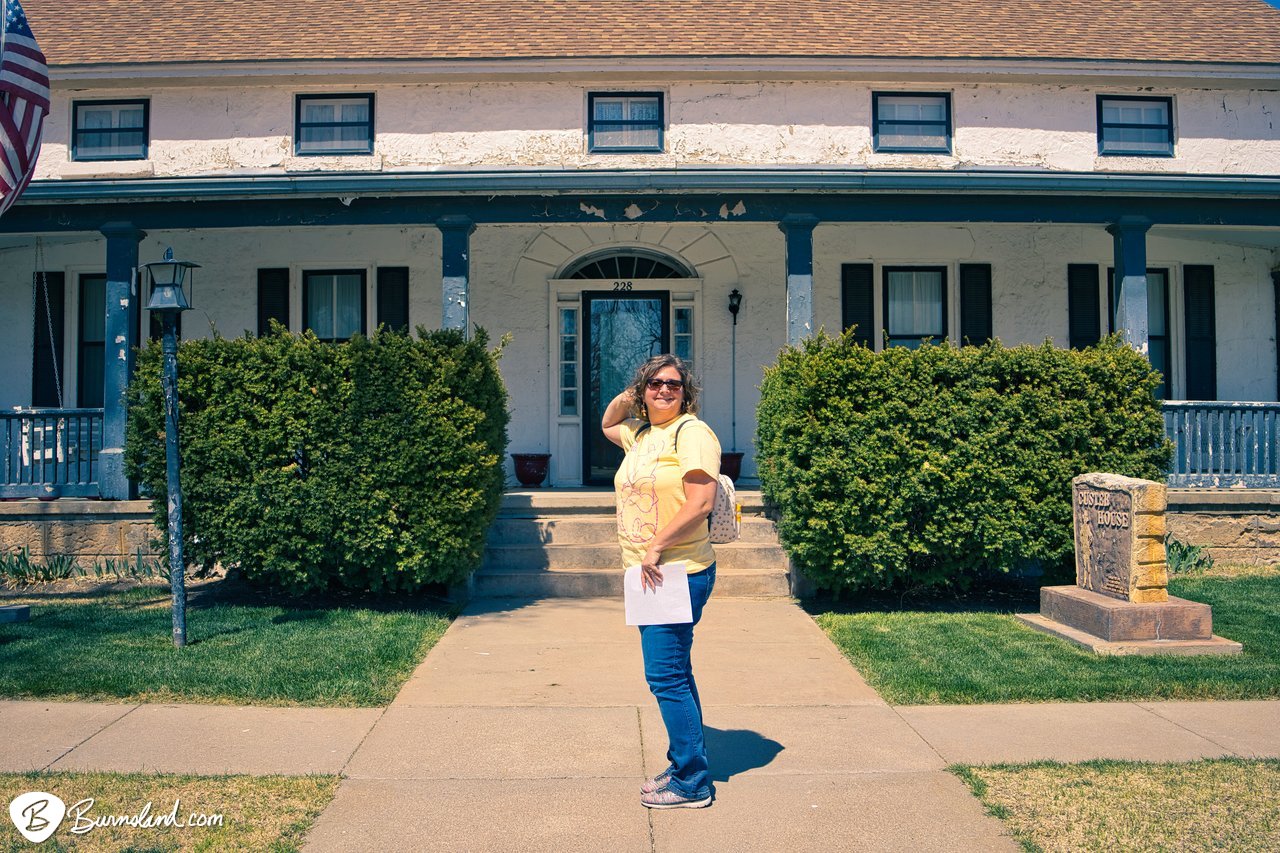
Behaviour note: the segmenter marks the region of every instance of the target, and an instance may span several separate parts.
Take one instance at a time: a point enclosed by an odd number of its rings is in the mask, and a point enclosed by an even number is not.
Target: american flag
[[[49,110],[49,84],[46,60],[29,27],[19,0],[1,0],[4,11],[4,24],[0,44],[0,216],[13,204],[32,178],[39,150],[44,118]]]

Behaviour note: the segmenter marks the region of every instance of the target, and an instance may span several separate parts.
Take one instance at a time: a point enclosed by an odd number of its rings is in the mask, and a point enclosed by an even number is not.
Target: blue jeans
[[[704,740],[701,706],[691,667],[693,630],[714,587],[716,567],[714,563],[705,571],[688,575],[693,622],[682,624],[639,626],[646,680],[657,701],[668,734],[669,744],[667,755],[672,774],[669,786],[684,796],[699,799],[710,795],[710,778]]]

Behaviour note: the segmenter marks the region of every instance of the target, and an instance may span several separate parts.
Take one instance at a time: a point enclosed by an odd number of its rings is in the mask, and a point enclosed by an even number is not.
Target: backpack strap
[[[684,420],[678,427],[673,437],[673,451],[678,453],[678,439],[680,432],[686,425],[695,419]],[[647,430],[651,428],[652,424],[647,422],[636,431],[633,442],[637,442],[642,434]]]

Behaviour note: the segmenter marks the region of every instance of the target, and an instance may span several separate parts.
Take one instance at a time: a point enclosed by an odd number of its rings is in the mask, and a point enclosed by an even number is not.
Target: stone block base
[[[1242,644],[1217,636],[1205,640],[1155,640],[1109,641],[1098,638],[1078,629],[1050,620],[1039,614],[1017,614],[1016,618],[1033,629],[1052,635],[1098,654],[1119,656],[1124,655],[1234,655],[1242,652]]]
[[[1188,640],[1206,640],[1212,637],[1212,609],[1207,605],[1173,597],[1159,603],[1141,603],[1122,600],[1074,586],[1058,586],[1041,588],[1041,615],[1048,619],[1081,630],[1105,641]]]
[[[1233,654],[1242,651],[1241,645],[1214,635],[1212,631],[1212,614],[1209,605],[1173,597],[1162,603],[1139,603],[1122,600],[1074,586],[1042,587],[1040,614],[1019,614],[1017,618],[1029,626],[1102,654]]]

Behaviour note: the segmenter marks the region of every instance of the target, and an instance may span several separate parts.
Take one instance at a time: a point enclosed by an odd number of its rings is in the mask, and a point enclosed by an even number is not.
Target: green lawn
[[[817,622],[874,688],[893,704],[959,704],[1034,701],[1085,701],[1151,699],[1227,699],[1280,697],[1280,571],[1262,571],[1174,577],[1170,587],[1171,594],[1212,605],[1215,633],[1244,644],[1244,654],[1231,657],[1115,657],[1099,656],[1024,626],[1015,620],[1010,611],[1034,612],[1034,599],[1003,607],[983,604],[966,611],[964,602],[926,609],[828,609],[814,613]]]
[[[172,647],[169,597],[161,590],[150,588],[79,599],[30,598],[31,620],[26,623],[0,625],[0,696],[11,698],[102,699],[325,706],[377,706],[389,703],[405,680],[447,628],[451,617],[444,608],[396,609],[328,605],[299,607],[278,603],[248,603],[242,599],[196,603],[188,610],[188,647],[180,650]]]
[[[990,813],[1004,821],[1015,838],[1029,851],[1151,851],[1280,850],[1280,760],[1217,759],[1180,764],[1151,764],[1105,760],[1073,765],[1050,763],[950,768],[965,780]]]
[[[17,795],[38,790],[61,798],[69,811],[51,837],[37,847],[26,841],[6,817],[0,824],[0,850],[155,851],[199,851],[205,853],[228,851],[271,851],[277,853],[300,850],[305,836],[322,810],[333,800],[340,779],[335,776],[204,776],[62,772],[44,773],[0,773],[0,803],[9,804]],[[157,818],[171,813],[175,800],[180,805],[176,817],[184,824],[206,823],[210,826],[99,826],[89,829],[94,820],[117,815],[135,816],[150,802],[149,816]],[[93,803],[76,810],[76,805],[91,797]],[[78,825],[82,832],[71,832]]]

